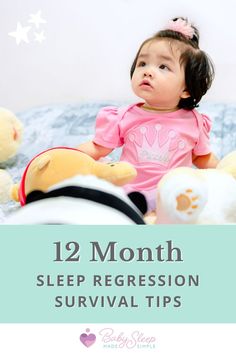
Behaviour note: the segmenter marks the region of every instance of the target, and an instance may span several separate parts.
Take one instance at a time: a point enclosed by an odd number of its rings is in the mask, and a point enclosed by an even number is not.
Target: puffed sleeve
[[[109,148],[113,149],[123,145],[123,140],[120,136],[120,126],[119,128],[120,119],[117,107],[108,106],[100,110],[96,118],[95,136],[93,140],[96,144]]]
[[[211,120],[208,116],[201,114],[198,119],[199,121],[199,138],[197,143],[194,149],[193,148],[193,153],[198,156],[199,155],[204,155],[208,154],[212,151],[210,143],[210,133],[211,127],[212,125]]]

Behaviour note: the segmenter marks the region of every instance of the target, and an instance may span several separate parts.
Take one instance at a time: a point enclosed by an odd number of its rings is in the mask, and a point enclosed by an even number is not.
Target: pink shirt
[[[137,191],[147,191],[155,189],[161,177],[171,169],[182,166],[192,166],[192,152],[196,155],[204,155],[211,152],[209,137],[211,122],[207,116],[200,114],[195,110],[188,110],[180,109],[174,112],[164,113],[148,112],[139,107],[140,103],[123,108],[109,107],[103,108],[98,114],[96,121],[96,134],[93,140],[96,144],[113,149],[117,147],[123,146],[123,148],[120,160],[129,162],[137,169],[137,176],[133,182],[125,186],[126,192]]]

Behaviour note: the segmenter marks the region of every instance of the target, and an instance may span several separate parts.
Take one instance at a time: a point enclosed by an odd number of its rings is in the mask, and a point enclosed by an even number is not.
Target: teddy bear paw
[[[198,213],[199,209],[201,206],[201,198],[200,194],[194,193],[193,189],[187,189],[185,190],[176,196],[176,210],[179,212],[184,213],[187,215],[191,216],[194,214]]]

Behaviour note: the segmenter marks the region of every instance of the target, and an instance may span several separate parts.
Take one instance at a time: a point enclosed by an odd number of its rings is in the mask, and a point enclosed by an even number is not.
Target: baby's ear
[[[181,98],[186,99],[184,98],[189,98],[190,96],[190,94],[187,89],[184,89],[180,97]]]

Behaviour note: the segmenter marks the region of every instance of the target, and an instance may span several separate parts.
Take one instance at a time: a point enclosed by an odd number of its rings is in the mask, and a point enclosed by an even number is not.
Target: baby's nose
[[[144,76],[147,77],[153,77],[153,70],[149,69],[146,69],[144,72]]]

